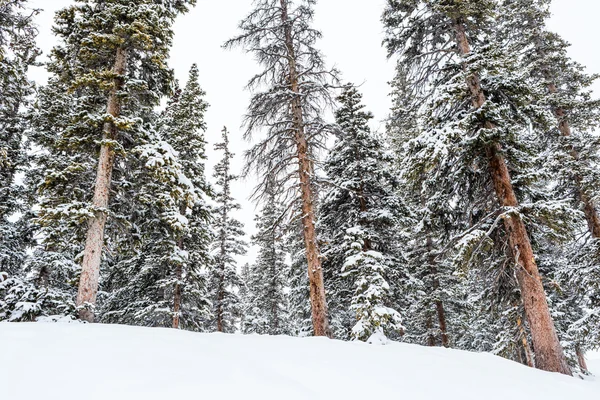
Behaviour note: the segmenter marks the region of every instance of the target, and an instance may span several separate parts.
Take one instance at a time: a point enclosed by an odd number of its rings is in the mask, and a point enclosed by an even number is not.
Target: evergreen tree
[[[536,368],[570,374],[549,309],[531,239],[531,225],[527,228],[517,196],[532,202],[533,212],[542,213],[565,209],[560,202],[538,202],[537,191],[544,186],[536,186],[536,174],[532,167],[531,153],[536,150],[536,136],[526,129],[533,121],[544,120],[531,105],[535,104],[535,93],[523,84],[523,72],[493,34],[496,28],[491,18],[498,10],[494,1],[465,1],[431,2],[390,0],[383,19],[389,31],[386,42],[391,54],[399,54],[406,71],[411,71],[409,82],[415,82],[428,97],[427,107],[423,114],[425,131],[407,144],[407,157],[412,158],[414,176],[419,169],[434,179],[437,186],[464,222],[469,221],[469,213],[483,214],[469,225],[482,224],[463,235],[462,247],[481,253],[481,246],[472,244],[493,241],[487,232],[495,232],[502,221],[511,259],[516,263],[514,270],[530,329],[535,354]],[[423,193],[423,199],[433,198],[429,193]]]
[[[223,158],[215,167],[214,175],[216,182],[217,189],[215,198],[217,203],[215,214],[214,236],[215,240],[212,246],[212,252],[214,259],[214,264],[211,281],[214,321],[214,328],[219,332],[231,333],[235,331],[235,321],[241,311],[241,302],[237,292],[243,284],[238,273],[236,257],[245,255],[247,245],[243,239],[245,235],[242,223],[235,219],[232,214],[241,207],[231,195],[231,184],[238,178],[231,174],[231,160],[234,156],[229,149],[229,132],[225,127],[222,131],[222,142],[214,146],[217,151],[223,151]]]
[[[53,64],[49,68],[55,75],[56,84],[51,88],[59,99],[66,88],[72,100],[70,112],[59,117],[66,130],[57,134],[57,142],[67,142],[64,152],[76,158],[82,151],[97,164],[93,199],[86,196],[84,204],[91,202],[91,206],[83,206],[79,201],[74,209],[87,215],[86,237],[77,303],[81,319],[93,321],[99,274],[105,240],[105,227],[110,207],[111,191],[121,186],[112,179],[118,180],[121,171],[127,164],[127,159],[115,170],[115,165],[122,162],[117,156],[143,142],[145,117],[159,101],[160,97],[168,93],[172,74],[165,63],[173,37],[172,26],[175,17],[194,4],[195,0],[162,0],[157,2],[113,0],[78,0],[75,4],[59,12],[54,32],[63,42],[53,53]],[[62,203],[58,198],[44,209],[44,216],[68,209],[74,199],[66,197]],[[45,176],[53,178],[47,190],[61,190],[49,187],[62,185],[58,170],[52,170]],[[46,127],[47,132],[52,132],[52,127]]]
[[[203,330],[211,312],[206,276],[211,264],[209,248],[211,238],[210,225],[210,211],[207,201],[211,194],[205,178],[205,129],[204,114],[207,107],[198,79],[198,71],[195,64],[190,71],[188,82],[182,92],[177,88],[166,109],[157,121],[158,130],[156,139],[133,150],[143,163],[132,181],[133,186],[130,190],[135,206],[133,225],[126,235],[139,238],[132,246],[119,248],[123,253],[107,278],[104,288],[111,292],[102,310],[102,318],[106,321],[154,326],[168,326],[193,330]]]
[[[405,211],[394,192],[397,183],[391,172],[391,158],[382,146],[382,142],[371,133],[368,123],[374,117],[361,105],[362,95],[350,84],[338,99],[341,106],[336,112],[336,121],[338,125],[337,140],[326,161],[325,168],[329,189],[323,197],[321,208],[321,221],[323,233],[327,242],[324,253],[327,259],[326,266],[331,277],[329,293],[344,320],[344,310],[352,309],[355,314],[353,327],[344,327],[344,321],[335,325],[341,325],[340,337],[348,337],[344,330],[351,330],[354,339],[367,340],[372,336],[391,335],[397,337],[401,327],[400,314],[391,307],[391,279],[402,276],[398,258],[399,252],[395,230],[401,213]]]
[[[284,291],[290,286],[288,281],[289,275],[286,259],[287,254],[285,250],[284,231],[282,224],[285,214],[285,210],[277,204],[277,199],[272,188],[270,194],[261,212],[256,218],[258,232],[253,238],[253,244],[259,247],[259,252],[255,263],[249,271],[245,282],[248,292],[248,305],[242,330],[246,333],[254,333],[276,335],[286,334],[290,333],[288,299]]]
[[[19,178],[23,176],[32,160],[27,153],[25,135],[27,128],[27,122],[24,110],[30,106],[30,97],[33,93],[33,83],[28,80],[27,73],[30,66],[34,65],[39,54],[35,41],[37,32],[32,20],[38,11],[27,9],[27,1],[21,0],[0,2],[0,91],[2,95],[0,99],[0,238],[0,318],[13,321],[34,320],[39,316],[67,311],[61,307],[61,294],[51,290],[41,290],[37,284],[40,278],[47,280],[48,276],[33,276],[28,273],[29,268],[26,258],[27,247],[33,245],[30,221],[33,215],[27,210],[31,205],[31,194],[27,185],[18,183]],[[19,219],[17,213],[23,214]]]
[[[26,125],[23,109],[28,105],[34,85],[27,78],[28,68],[34,64],[39,53],[35,43],[37,32],[31,21],[37,12],[26,9],[27,2],[23,0],[0,3],[0,93],[2,93],[0,101],[0,235],[3,239],[0,243],[0,270],[14,277],[22,268],[25,254],[24,250],[27,240],[27,233],[22,229],[25,225],[9,220],[15,213],[24,212],[26,199],[25,188],[17,182],[18,174],[24,172],[28,159],[24,144],[25,140],[24,136]]]
[[[292,336],[303,337],[312,336],[314,332],[312,321],[309,283],[309,279],[307,273],[307,266],[306,249],[303,238],[302,231],[302,226],[300,220],[292,220],[288,225],[285,238],[287,251],[291,259],[289,270],[289,276],[290,290],[289,297],[290,327]]]
[[[253,95],[246,120],[247,131],[246,136],[250,138],[263,128],[267,135],[247,153],[248,168],[256,171],[261,180],[257,192],[258,196],[265,193],[270,179],[275,179],[275,184],[285,199],[280,201],[285,205],[299,204],[307,258],[314,332],[318,336],[330,336],[326,298],[316,226],[315,166],[314,161],[318,150],[324,146],[328,129],[322,118],[324,106],[331,102],[329,83],[336,80],[336,71],[326,69],[322,55],[314,46],[321,33],[311,27],[314,11],[315,0],[260,0],[255,2],[254,10],[240,23],[241,34],[226,43],[226,47],[242,46],[254,54],[264,69],[250,80],[249,88],[264,90]]]

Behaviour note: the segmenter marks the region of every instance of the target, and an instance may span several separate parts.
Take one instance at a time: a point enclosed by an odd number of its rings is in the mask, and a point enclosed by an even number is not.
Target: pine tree
[[[411,156],[415,162],[415,169],[428,170],[428,175],[437,175],[436,183],[446,190],[456,204],[455,209],[474,210],[473,204],[485,213],[498,208],[492,205],[492,193],[500,207],[500,217],[495,216],[476,236],[495,230],[499,222],[503,223],[512,257],[516,262],[515,272],[531,333],[536,359],[536,368],[570,374],[549,309],[532,245],[530,232],[525,224],[517,196],[535,199],[535,173],[526,166],[531,165],[527,152],[535,149],[535,138],[524,133],[531,120],[541,118],[527,107],[535,101],[530,89],[522,84],[521,71],[494,36],[494,27],[490,18],[497,10],[493,1],[434,2],[390,1],[383,18],[389,32],[386,42],[391,54],[400,54],[401,60],[412,75],[410,82],[416,82],[429,97],[425,133],[412,141]],[[548,205],[559,207],[559,203],[535,205],[541,209]],[[422,7],[424,11],[414,18],[412,13]],[[519,176],[519,185],[515,186],[514,176]],[[470,107],[460,106],[470,103]]]
[[[594,276],[598,277],[597,241],[600,230],[600,220],[595,202],[598,178],[596,170],[598,149],[598,141],[593,131],[600,121],[600,102],[591,97],[591,87],[597,76],[586,74],[583,67],[568,57],[567,50],[569,45],[558,35],[547,30],[546,22],[550,17],[550,0],[504,0],[502,4],[502,25],[501,38],[509,43],[513,53],[529,74],[529,83],[540,93],[536,105],[552,115],[551,126],[532,126],[542,132],[543,146],[539,166],[548,176],[554,190],[553,195],[568,202],[574,216],[562,234],[562,240],[534,240],[534,245],[540,248],[535,250],[540,256],[540,268],[545,275],[554,278],[547,286],[561,341],[573,366],[577,367],[587,343],[595,343],[595,339],[583,333],[593,331],[598,322],[594,317],[594,307],[588,296],[599,291]]]
[[[248,306],[242,330],[246,333],[253,333],[275,335],[288,334],[290,330],[289,306],[285,291],[289,286],[289,268],[286,262],[285,233],[283,227],[283,220],[285,216],[285,210],[277,204],[277,200],[273,188],[268,196],[260,214],[255,218],[258,232],[253,238],[253,244],[259,247],[259,252],[255,263],[249,271],[245,281],[248,292]]]
[[[243,224],[234,218],[232,214],[241,207],[231,195],[231,185],[237,178],[231,171],[231,160],[234,156],[229,149],[229,132],[225,127],[222,131],[222,142],[215,145],[215,150],[223,152],[223,158],[215,167],[214,175],[216,182],[217,189],[215,198],[218,206],[215,211],[216,218],[214,226],[214,236],[215,240],[212,246],[212,252],[214,259],[214,265],[211,280],[214,320],[214,328],[219,332],[231,333],[235,331],[235,321],[241,310],[241,302],[237,291],[243,284],[238,273],[236,257],[245,255],[247,245],[243,239],[245,235]]]
[[[309,277],[314,333],[318,336],[330,336],[320,251],[316,229],[315,191],[314,182],[315,167],[314,162],[317,152],[325,143],[328,129],[322,118],[324,106],[331,102],[329,83],[336,80],[336,71],[326,69],[322,55],[314,46],[321,33],[311,27],[314,11],[315,0],[260,0],[255,3],[255,8],[240,24],[241,35],[225,43],[227,47],[242,46],[254,54],[265,69],[250,80],[249,88],[264,90],[253,95],[246,120],[247,131],[246,135],[249,139],[261,129],[266,130],[266,137],[255,145],[247,155],[250,170],[254,169],[262,180],[257,191],[259,198],[269,184],[267,177],[274,177],[277,187],[281,189],[284,204],[293,204],[298,197],[301,211]]]
[[[105,288],[111,292],[103,306],[101,316],[105,321],[155,326],[169,326],[193,330],[204,330],[211,313],[206,276],[211,263],[209,248],[211,238],[210,225],[211,214],[207,201],[211,193],[206,181],[204,169],[206,142],[204,138],[205,125],[204,116],[207,105],[198,81],[198,71],[195,64],[190,71],[189,78],[184,91],[176,89],[166,109],[157,121],[158,131],[154,140],[133,150],[142,162],[132,180],[131,197],[135,199],[132,226],[126,236],[139,237],[134,246],[119,248],[123,254],[106,279]]]
[[[0,271],[13,278],[22,272],[26,249],[29,239],[26,219],[14,222],[15,213],[25,213],[28,200],[26,190],[23,186],[18,184],[18,175],[23,173],[29,161],[25,146],[26,119],[23,110],[30,104],[30,97],[33,91],[33,83],[28,80],[27,75],[29,67],[35,64],[39,52],[35,43],[37,32],[32,20],[38,11],[27,10],[27,2],[22,0],[0,3],[0,93],[2,93],[0,100],[0,238]]]
[[[338,99],[340,107],[336,112],[336,121],[338,125],[337,140],[325,164],[327,183],[331,188],[324,194],[321,206],[321,225],[327,244],[324,248],[328,273],[336,287],[329,290],[331,296],[342,313],[344,309],[352,309],[355,314],[351,337],[366,341],[372,336],[392,335],[397,337],[402,328],[400,314],[391,307],[391,278],[401,276],[394,269],[401,269],[398,258],[399,252],[395,231],[404,209],[394,191],[397,183],[392,174],[391,158],[382,145],[382,141],[372,134],[368,125],[373,115],[365,110],[361,102],[362,96],[357,89],[349,85]],[[350,280],[350,287],[345,283]]]
[[[86,151],[95,155],[97,165],[92,206],[78,209],[87,213],[86,245],[83,253],[82,268],[77,301],[80,317],[88,321],[94,321],[93,307],[97,296],[99,274],[105,240],[105,227],[108,216],[110,193],[116,186],[113,181],[116,159],[132,142],[136,144],[136,135],[140,134],[144,113],[157,105],[160,97],[168,93],[172,73],[165,65],[173,35],[171,27],[175,17],[194,4],[195,0],[166,0],[158,2],[112,0],[108,1],[90,0],[78,0],[76,4],[58,12],[55,32],[64,43],[54,51],[54,64],[50,69],[74,97],[72,109],[80,112],[60,116],[67,122],[68,138],[75,141],[67,151],[76,151],[75,147],[85,143]],[[84,121],[92,129],[81,130]],[[66,64],[69,68],[62,70],[57,67]],[[66,137],[59,134],[59,141]],[[54,89],[63,90],[57,84]]]

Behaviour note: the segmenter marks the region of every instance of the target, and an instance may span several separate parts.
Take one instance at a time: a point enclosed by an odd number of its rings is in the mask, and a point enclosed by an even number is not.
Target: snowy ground
[[[163,329],[138,328],[112,325],[56,324],[17,324],[1,323],[0,328],[0,399],[13,400],[110,400],[199,399],[322,400],[384,399],[537,400],[600,399],[600,380],[587,381],[538,371],[489,355],[401,344],[374,346],[358,343],[347,343],[319,338],[298,338],[207,334],[199,334]],[[590,368],[600,373],[600,354],[590,355]]]

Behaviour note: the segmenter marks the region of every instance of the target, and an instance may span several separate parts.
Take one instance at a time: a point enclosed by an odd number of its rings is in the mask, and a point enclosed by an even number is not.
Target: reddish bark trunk
[[[543,370],[571,375],[571,371],[566,361],[562,347],[559,341],[549,309],[540,274],[536,263],[531,244],[524,222],[518,214],[508,214],[504,219],[504,225],[509,238],[510,247],[516,262],[516,273],[522,296],[526,315],[530,326],[534,350],[536,358],[536,367]],[[504,207],[518,207],[518,203],[506,163],[501,153],[501,148],[499,144],[492,144],[486,150],[493,185],[500,205]],[[486,100],[478,74],[469,74],[466,79],[466,83],[471,93],[473,106],[477,109],[481,108]],[[468,55],[471,51],[465,30],[465,26],[462,20],[456,19],[454,23],[459,51],[463,57]],[[487,121],[484,126],[487,129],[494,129],[493,123]]]
[[[292,103],[293,126],[294,126],[297,151],[301,192],[303,234],[305,243],[308,266],[308,272],[313,326],[315,335],[331,337],[331,332],[329,327],[328,314],[320,250],[318,246],[315,223],[316,217],[314,206],[314,196],[311,178],[314,171],[313,163],[310,157],[304,124],[304,117],[300,94],[298,73],[290,20],[288,16],[288,5],[287,0],[280,0],[282,11],[282,21],[285,25],[285,43],[288,56],[290,90],[297,94]]]
[[[94,215],[88,222],[87,234],[76,306],[80,307],[79,316],[83,321],[94,322],[95,316],[93,310],[88,307],[95,305],[98,288],[99,274],[102,257],[102,249],[104,242],[104,233],[107,216],[106,211],[109,203],[111,181],[115,158],[115,152],[112,144],[106,142],[116,140],[118,132],[113,120],[105,122],[103,129],[103,138],[104,142],[101,146],[93,201],[93,206],[96,210]],[[113,85],[108,99],[107,114],[114,118],[119,118],[121,111],[121,103],[118,93],[122,90],[127,66],[128,53],[126,49],[118,48],[116,54],[115,63],[113,69],[114,76]]]

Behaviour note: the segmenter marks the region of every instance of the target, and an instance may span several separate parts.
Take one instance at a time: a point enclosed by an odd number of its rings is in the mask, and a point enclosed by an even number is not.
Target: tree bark
[[[585,357],[585,355],[581,349],[581,348],[578,344],[576,347],[576,354],[578,358],[578,362],[581,370],[584,374],[589,374],[589,371]]]
[[[538,369],[572,375],[571,371],[566,361],[562,347],[559,341],[549,309],[546,296],[527,230],[523,221],[518,214],[511,213],[505,216],[504,225],[508,235],[510,247],[516,262],[516,273],[522,296],[526,315],[530,326],[534,350],[536,358],[535,363]],[[486,151],[493,185],[499,202],[502,207],[518,207],[518,203],[513,187],[509,171],[501,152],[501,147],[498,143],[489,145]],[[471,93],[473,107],[477,109],[481,108],[486,100],[479,76],[475,74],[469,74],[466,78],[466,83]],[[471,51],[466,33],[464,22],[457,18],[454,22],[458,47],[461,55],[465,58]],[[494,125],[490,121],[486,121],[484,125],[485,129],[493,129]]]
[[[442,300],[436,299],[435,304],[441,337],[441,343],[444,348],[449,348],[449,338],[447,332],[447,325],[444,306]],[[427,249],[430,254],[428,262],[430,267],[430,272],[432,276],[433,280],[433,289],[435,293],[440,287],[440,282],[437,276],[437,271],[435,257],[432,253],[433,249],[433,241],[431,237],[427,237]]]
[[[327,306],[320,250],[318,246],[315,223],[316,217],[314,206],[314,194],[311,180],[314,168],[310,155],[305,131],[303,111],[295,53],[291,26],[292,22],[288,15],[288,0],[280,0],[282,12],[281,16],[282,22],[285,26],[285,41],[289,70],[289,82],[291,91],[295,94],[291,104],[292,108],[293,125],[298,159],[302,209],[302,224],[308,264],[308,272],[313,326],[315,335],[331,337],[331,332],[329,326]]]
[[[517,320],[517,324],[521,337],[522,346],[526,357],[526,364],[530,367],[534,368],[534,362],[526,331],[521,319],[520,316]]]
[[[100,265],[102,258],[102,250],[104,242],[104,234],[107,217],[107,210],[110,194],[110,189],[115,157],[114,144],[106,142],[117,140],[118,129],[113,121],[121,115],[121,102],[119,94],[123,87],[127,65],[128,53],[126,49],[117,48],[113,72],[114,76],[112,88],[107,103],[107,113],[111,119],[106,121],[103,128],[103,142],[101,146],[93,199],[94,215],[88,222],[88,226],[81,274],[78,291],[77,302],[79,309],[79,316],[83,321],[94,322],[95,317],[93,308],[95,304],[98,290]]]

